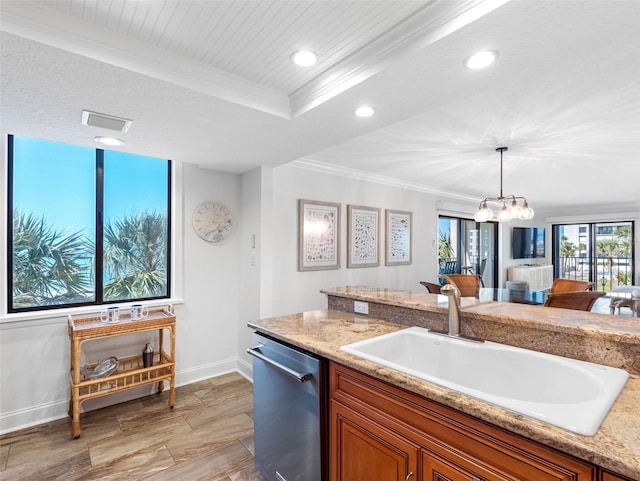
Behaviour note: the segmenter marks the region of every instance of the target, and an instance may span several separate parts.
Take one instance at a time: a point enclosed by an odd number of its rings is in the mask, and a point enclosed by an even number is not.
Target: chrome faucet
[[[475,337],[460,334],[460,325],[461,299],[461,295],[460,291],[456,285],[452,283],[448,283],[441,287],[441,294],[448,297],[448,334],[445,334],[451,337],[456,337],[464,340],[483,343],[485,340]],[[447,279],[446,274],[440,277]]]
[[[448,297],[448,336],[460,337],[460,292],[456,285],[450,284],[445,284],[441,289],[441,294]]]

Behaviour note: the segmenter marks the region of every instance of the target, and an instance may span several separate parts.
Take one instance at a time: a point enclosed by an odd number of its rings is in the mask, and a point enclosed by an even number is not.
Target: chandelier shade
[[[502,208],[497,214],[496,218],[498,222],[507,222],[513,219],[528,220],[534,218],[534,210],[530,208],[525,197],[512,195],[503,195],[503,152],[507,151],[509,147],[500,147],[495,150],[500,153],[500,193],[498,197],[487,197],[481,201],[478,209],[474,215],[475,222],[487,222],[493,218],[494,212],[488,207],[487,202],[495,201],[502,203]],[[522,205],[518,205],[518,200],[522,200]],[[507,206],[507,201],[510,201],[509,206]]]

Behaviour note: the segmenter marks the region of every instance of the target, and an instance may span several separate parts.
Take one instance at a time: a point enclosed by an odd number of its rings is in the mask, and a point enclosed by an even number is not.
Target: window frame
[[[7,168],[6,187],[7,191],[5,211],[7,215],[4,236],[6,248],[6,271],[2,273],[6,281],[6,288],[3,294],[6,298],[6,313],[15,315],[46,311],[67,310],[113,304],[125,304],[146,301],[154,301],[171,299],[175,283],[173,276],[173,260],[175,255],[172,243],[174,236],[173,209],[174,203],[173,183],[174,173],[174,162],[169,159],[157,159],[167,162],[167,191],[166,208],[167,216],[166,223],[167,227],[166,246],[166,295],[116,300],[104,300],[104,285],[103,281],[104,269],[103,262],[104,246],[103,242],[104,224],[104,155],[105,149],[93,149],[95,153],[96,192],[95,233],[95,277],[94,281],[95,297],[93,301],[69,304],[44,305],[20,308],[15,308],[13,301],[13,226],[14,218],[13,214],[14,186],[14,135],[10,134],[7,137]],[[27,137],[36,140],[45,140]]]
[[[587,235],[586,252],[580,254],[577,258],[588,260],[589,269],[587,278],[580,277],[581,280],[587,280],[594,283],[593,290],[599,290],[597,262],[604,258],[598,255],[597,242],[597,235],[610,236],[615,236],[618,229],[623,228],[619,224],[629,224],[631,232],[630,241],[631,254],[630,258],[631,264],[629,269],[631,285],[635,285],[637,264],[637,243],[636,232],[638,223],[633,214],[628,215],[611,216],[590,216],[586,218],[570,219],[551,219],[552,243],[552,261],[554,268],[554,277],[563,277],[559,260],[562,256],[560,251],[561,239],[560,228],[573,225],[579,225],[578,233]],[[599,230],[600,224],[612,224],[610,233],[603,233]],[[586,227],[582,233],[582,226]]]

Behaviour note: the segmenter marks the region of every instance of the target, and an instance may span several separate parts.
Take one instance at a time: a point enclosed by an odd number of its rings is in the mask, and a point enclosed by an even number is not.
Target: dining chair
[[[480,286],[480,276],[475,274],[449,274],[442,276],[447,282],[456,286],[460,292],[461,297],[478,297]]]
[[[436,294],[440,294],[441,290],[441,286],[438,284],[433,283],[425,281],[420,281],[420,284],[424,286],[430,294],[431,293]]]
[[[584,281],[572,279],[568,279],[556,278],[553,282],[549,293],[577,292],[575,291],[589,291],[593,287],[593,283],[588,281]]]
[[[584,311],[590,311],[597,299],[605,295],[605,292],[595,291],[575,291],[571,292],[549,293],[543,306]]]

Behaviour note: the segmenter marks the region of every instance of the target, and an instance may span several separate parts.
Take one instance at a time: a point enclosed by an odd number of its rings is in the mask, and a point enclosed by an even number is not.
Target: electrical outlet
[[[358,301],[354,301],[354,312],[356,313],[368,315],[368,303],[366,302]]]

